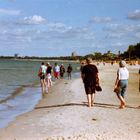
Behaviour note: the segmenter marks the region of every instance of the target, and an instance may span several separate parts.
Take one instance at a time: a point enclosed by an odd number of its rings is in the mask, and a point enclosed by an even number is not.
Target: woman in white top
[[[120,107],[121,109],[125,107],[125,101],[124,97],[125,95],[126,89],[128,85],[129,72],[127,68],[125,67],[126,63],[125,61],[120,61],[119,64],[119,68],[117,72],[117,76],[115,84],[115,88],[118,87],[119,87],[120,90],[119,91],[117,94],[117,96],[119,99],[121,103]]]
[[[44,63],[45,62],[42,62],[40,68],[39,69],[38,76],[40,77],[40,81],[42,89],[42,93],[46,93],[45,92],[47,93],[46,86],[46,80],[45,79],[47,67],[46,66]]]
[[[53,69],[54,75],[55,78],[58,79],[59,79],[59,76],[60,68],[56,62],[55,65]]]

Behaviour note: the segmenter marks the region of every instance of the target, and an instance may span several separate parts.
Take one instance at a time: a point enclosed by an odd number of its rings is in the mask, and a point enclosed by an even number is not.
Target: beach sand
[[[129,84],[126,95],[126,99],[127,105],[125,109],[119,109],[119,101],[113,91],[113,89],[116,77],[116,73],[118,66],[117,64],[112,66],[108,64],[109,65],[103,66],[99,66],[99,71],[100,73],[101,85],[104,91],[96,93],[95,104],[92,108],[87,107],[87,101],[83,84],[81,78],[69,80],[57,80],[55,84],[47,95],[43,96],[42,99],[35,108],[35,109],[16,118],[16,120],[9,124],[9,126],[0,130],[0,140],[140,140],[140,101],[139,82],[139,78],[138,69],[136,69],[129,67],[130,75]]]

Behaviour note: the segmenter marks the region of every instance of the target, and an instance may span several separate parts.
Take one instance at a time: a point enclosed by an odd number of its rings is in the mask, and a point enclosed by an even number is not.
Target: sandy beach
[[[112,66],[109,64],[104,66],[102,65],[98,66],[100,74],[100,78],[101,84],[103,91],[96,93],[95,103],[93,107],[89,108],[86,104],[87,99],[85,93],[84,86],[80,77],[76,79],[68,80],[64,79],[55,81],[55,83],[51,89],[49,93],[42,97],[42,98],[35,108],[30,112],[24,114],[16,118],[16,120],[9,124],[8,127],[0,129],[0,140],[140,140],[140,100],[139,83],[139,79],[138,68],[134,68],[132,65],[128,67],[130,73],[129,84],[126,94],[126,103],[127,105],[125,109],[119,109],[119,101],[113,91],[118,65],[116,64]]]

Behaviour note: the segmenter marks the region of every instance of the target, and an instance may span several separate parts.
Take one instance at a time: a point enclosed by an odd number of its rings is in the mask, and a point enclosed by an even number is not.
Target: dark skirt
[[[45,79],[45,75],[43,73],[40,77],[41,80],[44,80]]]
[[[95,94],[95,86],[88,84],[84,84],[86,94]]]

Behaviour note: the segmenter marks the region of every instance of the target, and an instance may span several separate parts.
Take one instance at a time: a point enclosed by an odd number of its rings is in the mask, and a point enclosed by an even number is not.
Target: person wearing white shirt
[[[124,97],[125,95],[126,90],[128,85],[129,73],[128,69],[124,66],[126,66],[126,62],[122,60],[119,62],[119,68],[117,72],[117,76],[115,84],[115,88],[119,87],[119,93],[118,91],[117,96],[121,103],[120,107],[121,109],[125,108],[125,103],[126,105]]]
[[[44,63],[43,61],[42,63],[39,70],[38,75],[40,77],[40,81],[42,89],[42,93],[46,92],[47,93],[46,87],[47,89],[46,84],[46,77],[45,79],[47,67]]]
[[[59,67],[57,63],[55,63],[55,65],[53,69],[54,75],[55,78],[58,79],[59,79],[60,65]]]

